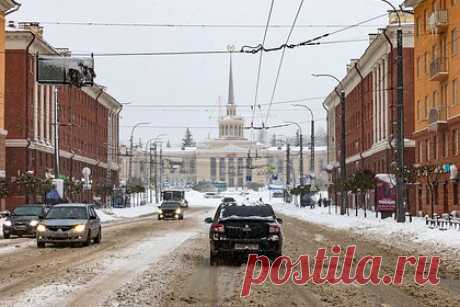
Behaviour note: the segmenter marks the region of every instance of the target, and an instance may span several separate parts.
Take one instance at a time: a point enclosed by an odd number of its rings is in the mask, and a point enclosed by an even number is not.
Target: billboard
[[[394,212],[396,209],[396,191],[395,186],[393,183],[386,181],[377,179],[376,192],[376,210],[382,212]]]
[[[94,69],[94,59],[91,57],[86,57],[80,58],[64,56],[43,56],[39,55],[37,58],[37,82],[43,84],[69,84],[81,87],[82,86],[93,85],[95,76]]]

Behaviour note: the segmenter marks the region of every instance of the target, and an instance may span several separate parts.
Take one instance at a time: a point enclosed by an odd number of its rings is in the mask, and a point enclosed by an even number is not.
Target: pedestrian
[[[321,196],[321,194],[318,202],[319,207],[321,207],[323,202],[323,200]]]
[[[54,184],[53,183],[51,190],[46,194],[45,201],[46,205],[51,206],[53,206],[60,203],[61,202],[61,198],[58,191],[57,190],[57,186]]]

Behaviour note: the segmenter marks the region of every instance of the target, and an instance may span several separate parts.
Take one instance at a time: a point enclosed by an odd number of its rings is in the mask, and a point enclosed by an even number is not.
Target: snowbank
[[[346,230],[361,234],[371,239],[378,240],[384,242],[397,242],[404,245],[417,248],[421,245],[428,247],[435,247],[438,249],[460,250],[460,231],[456,230],[446,230],[432,229],[427,226],[424,218],[414,217],[412,223],[399,224],[392,218],[388,218],[383,220],[375,216],[375,212],[367,211],[367,218],[364,217],[364,210],[359,210],[357,218],[353,209],[350,210],[350,216],[343,216],[335,212],[335,207],[326,208],[322,207],[315,207],[315,209],[305,208],[298,208],[291,204],[284,204],[279,202],[273,204],[274,209],[279,213],[300,219],[309,222],[341,230]]]
[[[97,209],[96,211],[102,222],[108,222],[121,219],[129,218],[133,218],[152,214],[156,214],[158,211],[157,205],[151,204],[146,205],[137,207],[121,208]]]

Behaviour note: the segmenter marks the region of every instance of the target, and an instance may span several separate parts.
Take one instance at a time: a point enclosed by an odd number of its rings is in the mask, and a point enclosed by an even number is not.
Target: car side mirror
[[[45,217],[45,215],[43,214],[39,215],[38,218],[39,220],[43,220]]]
[[[97,216],[90,216],[91,221],[92,220],[96,220],[97,218]]]
[[[283,219],[279,218],[276,218],[276,220],[279,224],[283,224]]]
[[[209,217],[207,217],[207,219],[206,217],[204,221],[206,222],[204,223],[211,224],[213,223],[213,218]]]

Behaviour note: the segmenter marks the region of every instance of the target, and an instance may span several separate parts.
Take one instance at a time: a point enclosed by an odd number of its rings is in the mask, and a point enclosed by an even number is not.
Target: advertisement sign
[[[378,180],[376,188],[376,210],[382,212],[394,212],[396,209],[396,190],[394,185],[390,183],[383,181]]]

